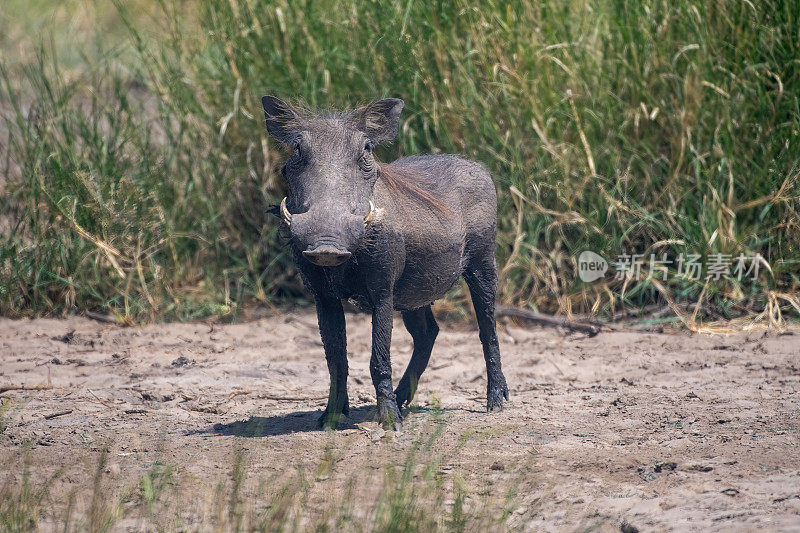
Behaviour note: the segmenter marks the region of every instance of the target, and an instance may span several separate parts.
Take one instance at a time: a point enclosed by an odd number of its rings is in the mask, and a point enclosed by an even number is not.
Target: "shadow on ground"
[[[241,420],[225,424],[219,423],[208,429],[198,431],[194,433],[211,434],[221,436],[233,436],[254,438],[285,435],[300,432],[308,432],[325,431],[318,422],[323,410],[302,411],[267,417],[253,416],[245,420]],[[337,430],[354,429],[358,424],[376,419],[376,406],[361,406],[350,409],[349,415],[343,418],[339,425]],[[433,412],[445,412],[451,409],[433,409],[422,407],[415,407],[411,409],[403,409],[404,421],[408,415]],[[483,412],[466,409],[453,409],[455,411],[460,411],[470,413],[481,413]]]
[[[267,417],[253,416],[248,419],[225,424],[216,424],[209,430],[202,431],[202,433],[209,433],[221,436],[233,436],[257,438],[262,437],[284,435],[299,432],[325,431],[319,425],[318,420],[322,413],[321,409],[312,411],[302,411]],[[354,428],[356,424],[372,419],[375,406],[363,406],[350,409],[350,413],[340,423],[338,429]]]

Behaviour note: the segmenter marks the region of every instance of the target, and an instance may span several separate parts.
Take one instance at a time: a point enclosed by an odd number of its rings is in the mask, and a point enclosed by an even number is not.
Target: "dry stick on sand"
[[[117,408],[117,406],[110,404],[99,397],[95,392],[90,389],[85,389],[98,401],[92,403],[99,403],[103,405],[108,408],[115,409]]]
[[[328,399],[328,395],[312,396],[287,396],[276,394],[260,394],[256,397],[259,399],[264,399],[282,401],[316,401]]]
[[[36,385],[32,386],[20,385],[0,385],[0,394],[10,391],[17,390],[27,391],[42,390],[49,390],[54,388],[50,385]]]
[[[44,418],[48,420],[56,418],[62,416],[70,414],[73,412],[73,409],[70,409],[62,411],[53,413],[44,416]]]
[[[570,321],[565,319],[542,314],[525,309],[513,307],[501,306],[496,309],[495,317],[507,316],[529,320],[542,325],[554,327],[563,327],[570,330],[583,332],[592,337],[596,335],[601,331],[601,327],[597,325]]]
[[[119,325],[123,323],[116,316],[97,313],[90,311],[86,311],[85,316],[90,319],[103,323],[107,323]]]

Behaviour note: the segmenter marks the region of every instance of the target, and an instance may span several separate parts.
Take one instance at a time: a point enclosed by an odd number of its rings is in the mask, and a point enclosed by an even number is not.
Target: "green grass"
[[[380,154],[385,159],[421,152],[458,152],[482,162],[492,171],[500,194],[498,252],[501,300],[546,311],[608,313],[625,307],[670,302],[676,307],[703,299],[701,317],[759,316],[773,323],[800,312],[800,76],[800,2],[647,1],[427,2],[212,0],[208,2],[160,3],[155,14],[123,6],[113,17],[104,11],[105,27],[126,27],[125,40],[116,32],[108,46],[88,35],[86,60],[63,59],[46,45],[30,58],[2,59],[0,106],[5,122],[0,128],[7,178],[0,208],[0,314],[47,314],[91,309],[110,311],[129,321],[235,315],[246,302],[306,301],[268,207],[285,195],[279,173],[281,151],[265,133],[259,98],[265,92],[302,101],[313,107],[349,107],[383,96],[402,97],[407,104],[398,141]],[[590,249],[613,261],[621,254],[762,255],[768,263],[756,280],[688,280],[671,267],[669,279],[605,280],[586,285],[576,278],[577,255]],[[450,297],[463,301],[463,288]]]
[[[31,451],[30,444],[26,444],[15,452],[13,464],[4,464],[3,485],[0,489],[0,531],[9,532],[20,532],[33,530],[45,514],[45,510],[49,502],[50,490],[55,481],[62,475],[64,469],[59,469],[44,481],[39,484],[34,483],[31,478]],[[13,476],[19,473],[15,470],[18,465],[21,469],[20,479],[16,480]]]
[[[509,518],[522,504],[521,498],[538,486],[530,477],[529,464],[521,464],[517,473],[504,479],[502,490],[474,479],[476,472],[458,467],[440,468],[443,464],[456,458],[475,436],[467,436],[446,451],[437,448],[446,425],[440,413],[433,413],[430,426],[410,443],[398,444],[392,436],[366,446],[374,446],[374,463],[356,464],[343,458],[351,451],[352,440],[331,438],[316,463],[289,465],[267,477],[249,454],[261,445],[250,439],[238,439],[234,445],[228,472],[222,475],[208,473],[202,478],[188,472],[186,465],[173,465],[157,461],[139,477],[110,470],[108,449],[103,448],[82,465],[66,464],[49,477],[41,477],[50,468],[36,467],[42,475],[33,479],[33,451],[26,445],[6,467],[0,497],[0,531],[30,531],[46,525],[64,531],[108,531],[122,527],[164,530],[208,529],[230,531],[378,531],[382,532],[435,531],[445,532],[519,530],[523,517]],[[522,509],[529,517],[538,511],[539,502]],[[468,487],[461,475],[474,477]],[[70,480],[66,485],[57,483],[65,476]]]

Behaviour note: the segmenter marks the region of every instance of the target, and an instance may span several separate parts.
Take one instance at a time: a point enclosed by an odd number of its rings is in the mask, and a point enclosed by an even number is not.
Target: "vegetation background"
[[[484,163],[494,174],[500,198],[498,260],[501,269],[500,296],[504,302],[550,312],[604,315],[665,302],[691,328],[697,320],[745,316],[778,324],[800,311],[800,1],[696,0],[500,2],[468,0],[420,2],[241,0],[177,1],[5,0],[0,22],[0,314],[14,316],[68,313],[84,310],[111,312],[127,322],[237,315],[249,301],[270,305],[306,301],[276,222],[266,211],[284,195],[280,147],[266,136],[259,97],[268,92],[318,108],[349,107],[388,95],[406,99],[406,108],[399,140],[380,154],[384,160],[419,152],[457,152]],[[666,280],[646,276],[583,284],[576,276],[577,255],[590,249],[613,261],[622,253],[685,255],[763,256],[758,279],[692,280],[671,267]],[[463,312],[466,292],[459,286],[450,294],[451,310]]]

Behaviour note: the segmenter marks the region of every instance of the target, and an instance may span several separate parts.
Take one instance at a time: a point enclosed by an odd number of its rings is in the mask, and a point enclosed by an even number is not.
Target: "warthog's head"
[[[398,99],[386,99],[377,101],[364,108],[349,113],[327,116],[312,116],[302,113],[274,96],[264,96],[262,100],[268,132],[278,140],[291,146],[292,153],[281,171],[289,187],[289,194],[281,204],[281,212],[284,222],[289,226],[292,242],[307,260],[319,266],[336,266],[345,262],[363,239],[366,227],[373,221],[375,207],[371,200],[374,186],[380,171],[371,151],[375,145],[393,140],[398,131],[399,117],[405,102]]]

